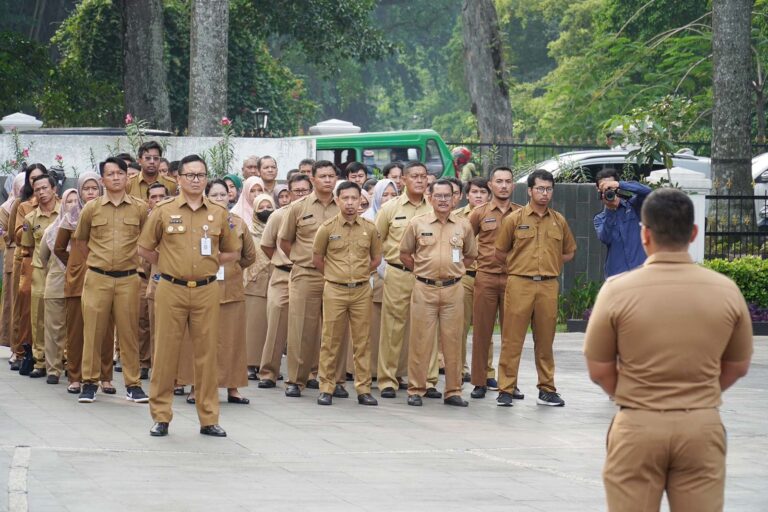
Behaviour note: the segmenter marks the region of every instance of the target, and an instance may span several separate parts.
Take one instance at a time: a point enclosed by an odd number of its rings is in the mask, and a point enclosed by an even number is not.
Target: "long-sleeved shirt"
[[[616,210],[605,208],[593,218],[594,226],[598,237],[607,247],[607,256],[604,268],[605,278],[636,268],[644,263],[646,255],[642,246],[640,236],[640,213],[643,202],[652,189],[638,182],[619,181],[619,189],[634,193],[635,195],[629,199],[620,199],[620,204]]]

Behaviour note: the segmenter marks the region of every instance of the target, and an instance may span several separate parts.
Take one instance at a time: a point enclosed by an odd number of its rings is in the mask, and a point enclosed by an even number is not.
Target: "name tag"
[[[220,266],[216,274],[216,277],[217,281],[222,281],[225,279],[225,275],[224,266]]]
[[[496,222],[496,219],[494,218],[486,218],[482,221],[485,223],[491,223]]]
[[[404,220],[408,217],[404,216],[398,216],[394,217],[394,220]]]
[[[517,227],[517,229],[524,230],[526,230],[530,228],[530,226],[528,225],[521,225]]]
[[[330,235],[329,237],[329,241],[339,240],[343,237],[340,235]]]
[[[302,220],[306,220],[314,217],[314,215],[313,214],[309,214],[304,216],[303,215]]]
[[[457,264],[461,262],[461,252],[459,248],[458,247],[454,247],[453,249],[452,247],[452,263]]]
[[[206,256],[212,256],[212,248],[211,239],[207,237],[203,237],[200,241],[200,245],[201,255]]]
[[[423,232],[419,235],[422,236],[433,236],[433,233],[429,232]]]

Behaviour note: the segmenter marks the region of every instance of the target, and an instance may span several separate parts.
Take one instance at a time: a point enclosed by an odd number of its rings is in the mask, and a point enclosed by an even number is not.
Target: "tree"
[[[498,143],[512,143],[512,118],[509,97],[509,90],[503,56],[502,44],[496,11],[493,0],[465,0],[462,9],[462,30],[464,49],[465,74],[472,103],[471,111],[477,118],[480,138],[483,142]],[[512,160],[508,155],[502,155],[502,161],[507,162]]]
[[[752,66],[750,43],[752,0],[713,0],[712,32],[713,72],[712,155],[712,165],[713,187],[716,193],[737,194],[751,194],[751,151],[750,136],[752,99],[750,82]]]
[[[171,121],[166,68],[164,64],[163,8],[160,0],[149,0],[142,2],[123,0],[122,7],[124,26],[123,48],[124,58],[123,74],[125,102],[125,109],[136,117],[147,121],[152,128],[171,130]]]
[[[215,136],[219,129],[219,120],[227,114],[227,60],[229,15],[229,0],[193,0],[192,8],[190,40],[189,133],[194,136]]]

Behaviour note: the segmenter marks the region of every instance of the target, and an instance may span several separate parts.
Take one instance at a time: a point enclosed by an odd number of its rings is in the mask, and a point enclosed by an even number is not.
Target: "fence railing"
[[[730,260],[746,255],[750,255],[768,258],[768,195],[759,196],[755,195],[706,195],[707,210],[705,230],[705,259],[725,258]]]

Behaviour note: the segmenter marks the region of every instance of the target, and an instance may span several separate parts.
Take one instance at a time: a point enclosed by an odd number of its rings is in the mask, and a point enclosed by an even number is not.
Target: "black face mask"
[[[262,223],[266,223],[269,217],[273,212],[273,210],[262,210],[264,211],[255,212],[257,217]]]

